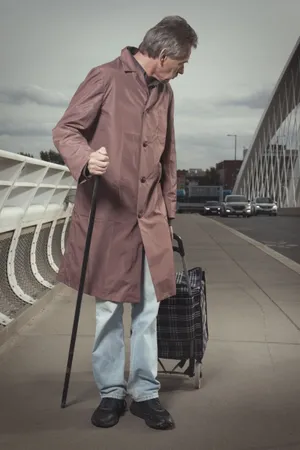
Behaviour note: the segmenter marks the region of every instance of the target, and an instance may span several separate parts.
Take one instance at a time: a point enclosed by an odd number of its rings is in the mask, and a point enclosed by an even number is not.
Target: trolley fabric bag
[[[209,336],[208,332],[207,313],[206,282],[205,271],[200,267],[196,267],[188,271],[185,259],[185,251],[181,237],[174,233],[173,238],[177,242],[178,246],[173,246],[173,250],[181,256],[183,271],[176,274],[176,295],[165,300],[160,303],[157,319],[157,330],[158,362],[163,370],[158,373],[187,375],[191,378],[194,378],[194,386],[197,390],[201,387],[202,371],[202,361],[206,348]],[[160,359],[175,360],[179,361],[171,370],[166,368]],[[187,361],[189,361],[188,367],[183,371]],[[182,371],[175,371],[179,367]]]
[[[207,312],[206,285],[205,273],[200,267],[196,267],[187,271],[188,275],[188,282],[184,271],[176,274],[176,295],[161,302],[157,320],[158,357],[164,359],[183,360],[194,358],[196,362],[201,363],[206,349],[209,335],[208,331]],[[190,284],[190,291],[189,293],[188,283]]]

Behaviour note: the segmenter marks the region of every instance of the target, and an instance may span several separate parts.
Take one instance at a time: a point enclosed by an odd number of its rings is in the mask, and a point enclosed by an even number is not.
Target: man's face
[[[166,56],[159,58],[156,70],[155,76],[161,81],[165,81],[167,82],[175,78],[180,74],[181,76],[184,72],[184,67],[186,63],[188,63],[190,57],[190,53],[187,58],[182,59],[178,60],[172,59]]]

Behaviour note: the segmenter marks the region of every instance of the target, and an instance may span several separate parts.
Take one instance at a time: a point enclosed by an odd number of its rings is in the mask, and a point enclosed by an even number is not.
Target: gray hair
[[[188,56],[192,48],[197,48],[198,42],[198,36],[192,27],[188,24],[186,20],[179,16],[168,16],[164,18],[147,32],[142,42],[139,47],[140,52],[154,59],[158,58],[163,50],[165,50],[165,55],[173,59],[183,59]]]

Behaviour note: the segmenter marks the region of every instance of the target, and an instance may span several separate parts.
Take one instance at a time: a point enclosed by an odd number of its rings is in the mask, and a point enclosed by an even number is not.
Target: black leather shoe
[[[162,407],[160,402],[158,398],[157,398],[146,401],[138,402],[132,401],[130,408],[132,414],[142,419],[144,419],[146,424],[151,428],[162,430],[172,429],[176,427],[173,419],[167,410]]]
[[[103,398],[100,403],[98,407],[94,412],[91,419],[92,424],[97,427],[106,428],[113,427],[119,422],[119,418],[125,413],[126,409],[126,402],[127,401],[113,398]]]

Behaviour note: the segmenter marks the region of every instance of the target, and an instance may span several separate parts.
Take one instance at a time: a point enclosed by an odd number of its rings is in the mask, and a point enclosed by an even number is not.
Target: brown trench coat
[[[107,171],[99,180],[96,216],[91,245],[84,292],[95,297],[116,302],[139,303],[143,248],[147,258],[158,302],[174,294],[176,289],[174,260],[168,220],[175,217],[177,180],[173,117],[174,113],[173,92],[169,84],[161,84],[149,91],[143,73],[134,61],[129,48],[124,48],[119,58],[92,69],[73,97],[64,115],[53,130],[53,141],[78,184],[74,208],[65,251],[58,275],[58,280],[78,291],[94,178],[83,179],[83,171],[91,152],[105,146],[111,161]]]

